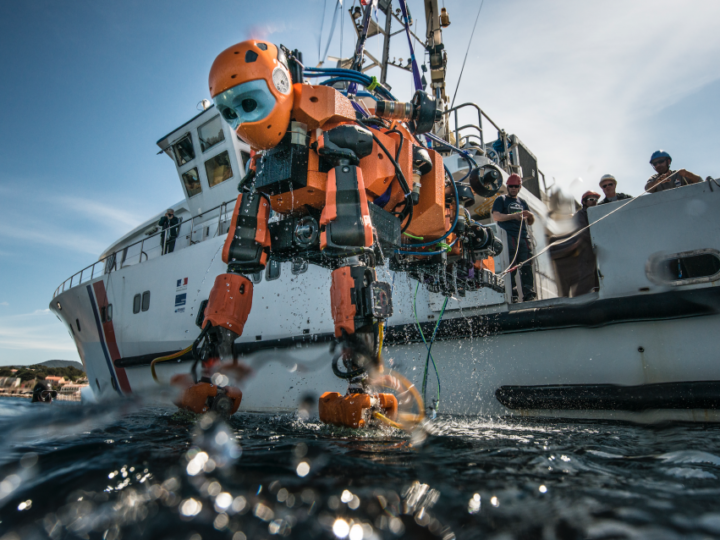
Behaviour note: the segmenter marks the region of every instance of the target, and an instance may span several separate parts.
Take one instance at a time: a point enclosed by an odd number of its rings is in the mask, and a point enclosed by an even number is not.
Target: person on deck
[[[602,176],[599,184],[605,195],[605,197],[597,204],[604,204],[620,200],[632,199],[632,196],[622,193],[617,193],[616,190],[617,182],[614,176],[606,174]]]
[[[163,254],[165,254],[173,252],[178,234],[179,224],[178,218],[174,216],[174,210],[171,208],[166,211],[166,213],[157,224],[162,227],[161,240],[161,246],[164,246]],[[169,228],[169,232],[166,243],[166,232]]]
[[[651,155],[650,163],[657,173],[650,177],[645,186],[645,190],[650,193],[654,193],[696,183],[702,182],[702,178],[684,169],[680,169],[676,171],[670,170],[672,159],[670,155],[663,150],[658,150]]]
[[[557,278],[556,282],[558,289],[559,296],[568,297],[576,297],[590,292],[599,287],[596,259],[592,245],[592,240],[589,227],[588,208],[596,206],[600,197],[597,192],[587,191],[581,197],[582,208],[573,215],[574,224],[571,231],[561,237],[551,238],[550,256],[553,262]]]
[[[518,196],[522,185],[521,178],[516,174],[511,174],[506,183],[508,194],[497,197],[493,203],[492,218],[506,232],[508,239],[508,250],[511,258],[510,267],[514,267],[530,259],[533,255],[529,241],[528,229],[534,222],[534,215],[530,212],[526,201]],[[536,299],[532,264],[528,263],[520,267],[520,276],[522,289],[523,301],[531,301]],[[511,271],[512,297],[512,302],[515,303],[519,300],[516,282],[517,268]]]

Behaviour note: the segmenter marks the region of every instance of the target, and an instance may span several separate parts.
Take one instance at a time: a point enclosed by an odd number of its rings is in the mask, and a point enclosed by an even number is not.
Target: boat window
[[[188,133],[175,143],[172,146],[176,161],[179,167],[189,162],[195,158],[195,154],[190,133]]]
[[[112,321],[113,315],[113,306],[112,304],[108,304],[106,311],[106,316],[108,321]]]
[[[150,291],[145,291],[142,295],[142,311],[144,312],[149,310],[150,302]]]
[[[107,306],[102,306],[100,310],[101,323],[102,322],[107,322],[112,320],[112,304],[108,304]]]
[[[138,294],[134,296],[133,303],[133,313],[136,314],[140,312],[141,304],[141,296],[142,295]]]
[[[188,197],[191,197],[199,193],[201,193],[202,189],[200,182],[197,168],[193,168],[188,171],[182,174],[182,178]]]
[[[80,324],[79,319],[76,319],[76,323],[78,331],[79,332],[81,332],[81,328]]]
[[[241,155],[242,164],[241,168],[246,172],[247,172],[251,157],[250,153],[246,152],[247,151],[240,150],[240,157]]]
[[[224,140],[225,136],[222,127],[220,116],[218,115],[198,128],[198,134],[203,152]]]
[[[275,280],[279,278],[281,273],[281,263],[275,260],[271,260],[267,265],[265,279],[269,281]]]
[[[710,277],[720,272],[720,260],[716,255],[709,253],[700,254],[685,256],[679,256],[666,260],[667,270],[672,280],[686,280]]]
[[[231,168],[228,151],[225,151],[205,162],[206,172],[209,186],[212,187],[219,184],[232,177],[233,173]]]

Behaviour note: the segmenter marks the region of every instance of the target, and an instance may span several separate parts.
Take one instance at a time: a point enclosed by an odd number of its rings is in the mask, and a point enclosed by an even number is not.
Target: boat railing
[[[498,132],[498,137],[502,143],[502,150],[497,157],[498,164],[509,174],[515,171],[518,163],[511,163],[509,160],[510,151],[514,145],[506,131],[502,129],[475,103],[468,102],[449,109],[444,114],[453,114],[454,127],[453,130],[456,145],[461,148],[473,139],[477,139],[479,146],[485,154],[489,151],[486,147],[483,126],[483,118],[491,124]],[[458,114],[460,110],[467,108],[474,109],[477,114],[477,124],[469,124],[459,125],[459,118]]]
[[[53,298],[65,291],[90,281],[103,274],[108,274],[114,271],[159,257],[166,252],[169,244],[173,239],[169,231],[177,227],[178,233],[175,237],[174,251],[199,243],[205,240],[225,234],[227,230],[235,199],[233,199],[192,217],[189,221],[183,221],[170,228],[146,234],[146,237],[113,252],[69,277],[54,291]],[[217,222],[213,217],[217,212]],[[104,265],[101,270],[98,265]]]

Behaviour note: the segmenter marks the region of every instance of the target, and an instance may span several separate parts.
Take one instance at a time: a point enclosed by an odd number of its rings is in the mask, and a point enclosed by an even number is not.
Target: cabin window
[[[150,302],[150,291],[145,291],[142,295],[142,311],[144,312],[149,310]]]
[[[251,157],[250,153],[246,152],[247,151],[240,150],[240,155],[242,162],[242,169],[247,172],[248,170],[249,165]]]
[[[265,279],[269,281],[275,280],[279,278],[281,274],[281,262],[274,260],[270,260],[267,265]]]
[[[189,162],[195,158],[195,153],[190,133],[188,133],[172,145],[174,156],[179,167]]]
[[[186,190],[188,198],[202,192],[202,187],[200,182],[197,168],[193,168],[182,174],[182,180]]]
[[[232,177],[233,175],[228,152],[225,151],[205,162],[206,172],[209,186],[212,187],[219,184]]]
[[[136,314],[140,312],[141,304],[141,296],[142,295],[138,294],[134,296],[133,303],[133,313]]]
[[[198,134],[203,152],[224,140],[225,138],[220,116],[218,115],[198,128]]]
[[[112,304],[108,304],[107,306],[103,306],[100,308],[100,312],[101,322],[105,323],[112,320]]]

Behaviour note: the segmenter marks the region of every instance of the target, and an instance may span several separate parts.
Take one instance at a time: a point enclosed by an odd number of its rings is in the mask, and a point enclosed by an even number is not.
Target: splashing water
[[[648,427],[598,422],[529,421],[443,417],[427,425],[421,438],[395,430],[354,430],[334,428],[293,415],[238,414],[228,420],[181,415],[171,408],[150,407],[138,402],[117,402],[90,408],[74,404],[33,405],[21,399],[0,399],[0,427],[5,435],[0,443],[0,539],[11,540],[42,538],[136,539],[273,538],[383,539],[388,538],[703,538],[719,536],[720,427],[685,425]]]

